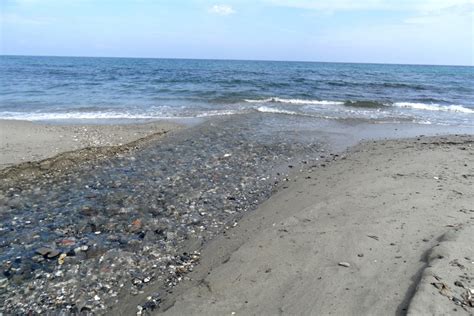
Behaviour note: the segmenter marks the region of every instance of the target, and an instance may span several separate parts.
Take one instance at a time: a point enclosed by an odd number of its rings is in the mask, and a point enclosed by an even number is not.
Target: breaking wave
[[[437,111],[458,112],[463,113],[474,114],[474,109],[472,109],[465,107],[461,105],[451,105],[429,104],[422,103],[400,102],[396,102],[392,104],[394,106],[402,108],[409,108],[418,110]]]
[[[297,112],[280,109],[263,106],[261,106],[256,109],[258,112],[267,113],[281,114],[294,115],[305,115],[303,114],[297,113]]]

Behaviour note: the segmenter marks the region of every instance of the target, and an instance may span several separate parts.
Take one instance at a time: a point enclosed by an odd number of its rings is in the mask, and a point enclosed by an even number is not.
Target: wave
[[[304,117],[308,117],[322,119],[326,119],[330,120],[341,119],[341,117],[331,116],[325,115],[321,115],[305,113],[290,111],[282,109],[268,107],[264,106],[261,106],[255,109],[257,112],[274,114],[291,115]]]
[[[394,82],[383,82],[379,83],[373,82],[359,82],[339,80],[333,80],[329,81],[322,82],[330,86],[340,87],[371,88],[381,88],[400,89],[423,90],[428,90],[430,87],[418,84]]]
[[[274,97],[270,98],[262,99],[246,99],[243,101],[250,103],[278,103],[297,104],[306,105],[310,104],[317,105],[342,105],[345,103],[343,102],[338,101],[316,100],[292,99],[289,99]]]
[[[282,109],[273,108],[264,106],[261,106],[256,109],[258,112],[267,113],[281,114],[294,115],[305,115],[292,111],[290,111]]]
[[[435,111],[458,112],[463,113],[474,114],[474,109],[472,109],[465,107],[461,105],[447,105],[433,104],[435,103],[429,104],[422,103],[400,102],[396,102],[391,105],[402,108],[409,108],[419,110]]]
[[[214,110],[216,111],[207,111],[205,112],[181,115],[177,114],[175,115],[163,113],[137,113],[115,112],[70,112],[66,113],[62,112],[47,113],[29,112],[31,113],[23,112],[0,112],[0,119],[11,120],[40,121],[57,121],[80,120],[144,120],[171,119],[201,117],[206,117],[237,114],[240,112],[236,111]]]
[[[348,107],[380,109],[392,106],[402,108],[409,108],[417,110],[438,111],[444,111],[474,114],[474,109],[469,108],[461,105],[443,105],[435,103],[398,102],[390,103],[392,102],[387,102],[364,100],[355,101],[351,100],[343,101],[345,102],[340,101],[301,99],[290,99],[275,97],[260,99],[246,99],[243,101],[250,103],[282,103],[300,105],[343,105]]]
[[[100,119],[98,120],[107,119],[148,119],[171,118],[171,117],[156,115],[134,114],[127,113],[113,112],[88,112],[50,113],[36,113],[14,112],[0,112],[0,119],[16,120],[37,121],[62,120],[89,120]]]
[[[343,103],[345,104],[344,105],[349,107],[364,108],[382,108],[387,106],[387,104],[375,101],[347,101]]]
[[[196,115],[196,117],[204,117],[219,116],[232,115],[241,113],[243,113],[239,111],[227,110],[228,111],[224,110],[220,111],[221,110],[217,110],[213,111],[210,111],[202,113]]]

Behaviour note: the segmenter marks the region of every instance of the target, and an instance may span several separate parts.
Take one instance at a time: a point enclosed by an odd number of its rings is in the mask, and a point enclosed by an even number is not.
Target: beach
[[[141,125],[57,125],[7,121],[10,138],[14,130],[22,130],[9,145],[20,156],[30,155],[30,160],[4,169],[0,197],[3,275],[0,290],[4,312],[54,311],[132,314],[361,314],[417,314],[470,313],[466,293],[472,286],[473,270],[472,227],[473,136],[427,136],[456,130],[429,126],[377,125],[360,122],[329,122],[303,118],[291,122],[287,117],[260,114],[213,118],[196,125],[184,127],[167,121]],[[87,140],[102,134],[106,147],[88,147],[71,151],[78,134]],[[37,160],[35,145],[42,136],[42,160]],[[66,134],[64,144],[50,141]],[[64,150],[52,157],[53,148]],[[294,124],[307,129],[294,130]]]
[[[468,303],[466,295],[472,295],[474,279],[474,195],[472,190],[474,175],[474,137],[449,136],[443,137],[406,139],[372,142],[360,144],[325,165],[299,172],[292,177],[288,187],[274,195],[236,225],[226,230],[203,249],[201,264],[188,276],[192,279],[183,283],[164,301],[162,312],[166,315],[374,315],[472,315],[472,299]]]
[[[10,120],[0,120],[0,169],[26,162],[31,162],[43,160],[57,155],[63,153],[91,147],[101,147],[120,146],[154,134],[162,134],[178,128],[181,125],[170,122],[157,122],[146,124],[126,124],[93,125],[89,124],[77,125],[66,125],[33,123],[28,121]]]

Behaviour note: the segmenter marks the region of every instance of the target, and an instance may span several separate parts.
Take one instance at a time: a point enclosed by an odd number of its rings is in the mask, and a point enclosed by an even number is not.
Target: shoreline
[[[4,180],[1,187],[15,186],[21,182],[28,181],[40,176],[45,176],[49,177],[79,168],[85,164],[97,163],[101,161],[139,150],[148,144],[158,141],[171,133],[178,132],[187,126],[169,121],[159,121],[141,124],[67,125],[52,125],[44,123],[35,123],[27,121],[16,121],[0,120],[0,131],[2,136],[0,140],[0,175]]]
[[[469,191],[472,187],[474,144],[474,137],[457,135],[365,142],[353,147],[324,167],[311,168],[296,175],[287,189],[281,190],[260,205],[257,210],[244,216],[235,227],[230,227],[203,248],[201,262],[189,276],[188,280],[180,284],[164,298],[157,314],[204,314],[208,315],[237,314],[374,314],[388,313],[399,315],[440,314],[467,315],[472,312],[472,298],[469,302],[466,294],[474,288],[474,233],[474,195]]]
[[[126,146],[128,144],[153,135],[165,134],[175,130],[181,129],[184,125],[169,121],[159,121],[143,123],[121,124],[66,124],[62,125],[16,120],[0,120],[0,171],[7,168],[27,163],[34,163],[51,158],[69,152],[77,151],[89,148],[112,147]]]

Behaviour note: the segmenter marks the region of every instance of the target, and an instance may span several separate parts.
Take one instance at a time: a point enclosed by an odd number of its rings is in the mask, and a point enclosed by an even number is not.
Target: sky
[[[277,60],[425,64],[474,65],[474,0],[262,0],[98,0],[0,0],[0,55],[94,56],[229,59]]]

